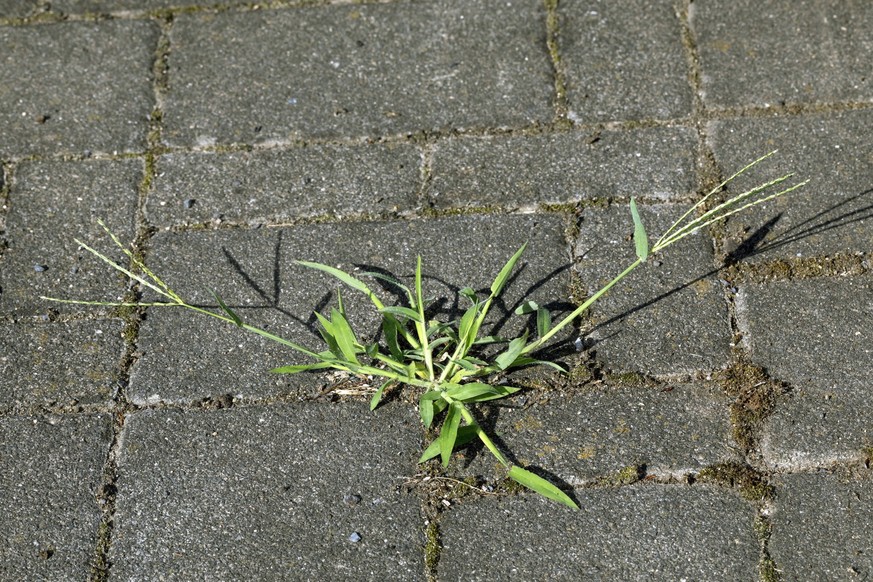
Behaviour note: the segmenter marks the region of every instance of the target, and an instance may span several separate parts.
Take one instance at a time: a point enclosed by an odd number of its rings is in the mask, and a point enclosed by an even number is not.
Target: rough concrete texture
[[[17,168],[7,203],[12,210],[6,222],[5,240],[8,246],[0,262],[0,311],[18,315],[45,314],[51,309],[66,313],[91,309],[86,307],[48,302],[40,299],[40,295],[118,302],[124,291],[124,281],[115,275],[114,270],[79,246],[73,239],[77,238],[92,247],[99,246],[102,252],[115,261],[127,260],[97,223],[101,218],[125,243],[133,240],[133,216],[137,201],[139,183],[142,179],[142,161],[133,159],[116,160],[91,160],[80,162],[26,162]],[[67,235],[58,237],[60,231]]]
[[[786,580],[862,580],[873,576],[873,476],[870,469],[860,469],[857,475],[849,477],[822,472],[784,476],[780,480],[775,508],[772,517],[772,532],[769,542],[769,552]]]
[[[664,199],[685,195],[694,190],[696,136],[685,128],[652,128],[629,132],[607,131],[573,132],[527,136],[503,136],[447,140],[436,145],[433,154],[433,178],[428,193],[430,202],[436,209],[464,206],[492,206],[535,207],[540,204],[570,203],[595,198],[636,195]]]
[[[0,578],[7,580],[80,580],[88,578],[102,512],[97,500],[104,463],[112,437],[109,415],[53,416],[40,417],[7,416],[0,420],[0,488],[4,509],[0,514]]]
[[[0,67],[0,124],[5,138],[0,143],[0,156],[24,156],[29,154],[68,153],[81,155],[90,152],[118,153],[144,148],[150,112],[154,102],[151,80],[151,59],[158,36],[158,28],[150,22],[115,21],[102,23],[82,22],[57,22],[26,28],[0,26],[0,46],[4,47]]]
[[[583,326],[587,343],[609,369],[660,375],[715,369],[727,364],[729,356],[730,328],[720,285],[714,268],[710,241],[701,232],[685,238],[640,266],[595,304]],[[606,210],[586,208],[582,214],[579,237],[575,246],[576,272],[589,295],[600,289],[634,261],[633,224],[627,204],[617,204]],[[640,206],[640,212],[652,245],[686,209],[677,205]]]
[[[170,36],[174,48],[169,61],[178,78],[167,96],[165,141],[176,146],[234,142],[257,143],[316,136],[327,137],[395,134],[426,130],[522,125],[550,120],[553,88],[549,56],[541,42],[545,18],[541,1],[519,0],[509,4],[474,0],[443,0],[425,4],[396,3],[348,6],[316,6],[293,11],[210,14],[179,17]]]
[[[554,504],[529,496],[510,499],[490,499],[462,505],[445,514],[439,524],[443,546],[438,569],[441,580],[490,580],[529,579],[569,580],[752,580],[757,576],[758,544],[753,529],[755,513],[752,507],[733,492],[699,485],[691,487],[651,485],[639,485],[614,489],[576,490],[582,509],[577,513],[567,512]]]
[[[413,471],[420,434],[414,416],[408,409],[395,408],[372,413],[360,402],[339,406],[308,403],[302,405],[240,408],[211,412],[151,409],[128,417],[123,435],[114,544],[111,556],[115,575],[120,578],[223,579],[256,578],[282,580],[301,579],[422,580],[423,522],[416,497],[401,491],[406,475]]]
[[[559,46],[567,77],[567,96],[571,119],[585,123],[682,117],[691,113],[692,91],[688,81],[688,69],[683,57],[682,35],[674,2],[648,2],[641,0],[622,0],[617,2],[582,3],[574,2],[561,7]]]
[[[728,174],[756,157],[774,149],[780,150],[776,159],[753,169],[728,188],[731,193],[740,193],[762,182],[795,172],[796,176],[784,184],[794,184],[804,179],[811,179],[808,186],[787,196],[767,203],[758,212],[742,214],[728,220],[725,250],[735,258],[754,263],[767,260],[818,257],[839,254],[873,253],[873,183],[870,176],[870,163],[873,158],[873,146],[869,138],[869,129],[873,123],[873,111],[861,110],[810,115],[802,118],[739,119],[715,122],[710,127],[709,140],[721,168]],[[761,151],[750,151],[750,144],[761,144]]]
[[[37,12],[39,4],[38,0],[0,0],[0,18],[6,19],[9,18],[22,18],[32,15]]]
[[[32,407],[75,407],[85,405],[109,405],[118,385],[121,359],[124,348],[121,336],[122,326],[118,320],[99,320],[82,322],[51,323],[35,326],[16,324],[0,324],[0,408],[5,410],[26,409]],[[69,355],[71,348],[76,354],[75,362],[70,360]]]
[[[594,481],[617,482],[622,472],[634,467],[633,474],[650,474],[664,478],[677,477],[698,472],[706,466],[740,460],[732,450],[736,445],[731,438],[731,427],[725,398],[717,391],[701,385],[668,384],[664,386],[602,387],[567,398],[552,399],[541,405],[485,408],[483,417],[508,454],[520,464],[547,471],[565,484],[578,486]],[[487,449],[478,446],[460,455],[452,469],[464,475],[479,475],[492,479],[506,476]]]
[[[158,159],[155,194],[149,198],[146,210],[148,219],[157,226],[208,222],[220,217],[223,221],[255,223],[327,216],[340,217],[364,212],[385,214],[416,209],[421,177],[421,157],[416,148],[408,145],[378,145],[366,148],[355,148],[317,145],[295,150],[228,153],[169,154]]]
[[[866,31],[873,27],[873,6],[862,0],[844,2],[826,1],[810,1],[761,4],[750,0],[709,0],[690,4],[689,16],[700,57],[702,93],[707,104],[714,107],[768,107],[834,101],[872,101],[873,85],[869,64],[873,57],[873,46]]]
[[[825,278],[791,282],[779,282],[740,289],[738,313],[752,360],[767,369],[771,376],[790,385],[793,390],[791,401],[774,413],[765,432],[762,447],[768,462],[779,469],[827,465],[837,459],[860,458],[863,448],[873,444],[873,419],[870,415],[870,378],[867,364],[873,356],[873,278],[867,276],[851,279]]]

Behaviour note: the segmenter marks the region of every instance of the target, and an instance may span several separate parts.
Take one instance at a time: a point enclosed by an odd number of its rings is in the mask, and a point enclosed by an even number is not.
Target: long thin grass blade
[[[441,441],[440,448],[441,459],[444,467],[447,467],[452,453],[454,449],[461,417],[459,409],[460,404],[456,403],[450,403],[440,434],[439,440]]]
[[[365,283],[339,269],[321,263],[298,260],[296,263],[306,267],[328,273],[347,285],[365,294],[373,303],[377,309],[382,309],[384,305]]]
[[[230,317],[234,324],[238,327],[242,327],[243,323],[242,319],[232,310],[228,307],[222,299],[214,290],[210,289],[210,291],[213,296],[219,304],[220,308]]]
[[[514,465],[509,470],[508,476],[517,482],[531,490],[543,496],[561,503],[573,509],[579,509],[578,505],[566,494],[551,483],[531,472]]]
[[[491,285],[490,290],[493,297],[499,295],[518,261],[524,252],[528,244],[526,243],[522,245],[503,267]]]

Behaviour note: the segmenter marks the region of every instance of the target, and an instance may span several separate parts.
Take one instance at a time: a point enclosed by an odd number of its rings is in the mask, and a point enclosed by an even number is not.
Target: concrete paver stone
[[[443,0],[424,4],[392,3],[346,6],[319,6],[290,11],[268,11],[180,16],[171,31],[172,51],[169,64],[176,77],[166,98],[164,139],[172,145],[206,145],[231,142],[256,143],[311,137],[391,135],[421,130],[525,125],[551,120],[553,87],[550,60],[541,41],[545,17],[541,1],[517,0],[509,4],[474,0]]]
[[[579,490],[581,511],[569,512],[553,503],[529,496],[507,500],[485,500],[460,506],[445,514],[440,523],[443,548],[439,564],[439,578],[450,580],[543,579],[558,580],[695,580],[710,579],[746,581],[757,577],[758,544],[753,531],[754,509],[734,492],[698,485],[689,488],[678,486],[640,485],[615,489]]]
[[[86,579],[94,552],[102,510],[96,499],[104,465],[111,440],[111,418],[107,415],[35,417],[10,416],[0,419],[0,490],[4,507],[0,515],[0,575],[3,580],[31,580],[40,579],[63,580]]]
[[[5,137],[0,143],[0,156],[25,156],[29,154],[65,153],[83,155],[88,151],[105,153],[138,151],[144,148],[150,113],[154,103],[152,85],[151,60],[158,41],[158,28],[150,22],[117,20],[108,22],[58,22],[29,27],[0,27],[0,46],[4,47],[0,63],[0,122]]]
[[[651,128],[631,132],[605,131],[594,133],[574,132],[529,136],[493,137],[446,140],[435,145],[429,199],[437,209],[464,206],[505,206],[534,207],[539,204],[570,203],[585,199],[636,195],[668,200],[673,197],[686,195],[694,190],[696,134],[684,128]]]
[[[424,541],[418,498],[398,491],[414,467],[420,435],[415,414],[404,406],[372,414],[362,402],[339,405],[310,403],[207,411],[155,410],[136,413],[127,420],[120,454],[115,542],[112,548],[113,575],[120,578],[225,579],[255,578],[280,580],[317,579],[415,580],[424,578],[420,548]]]
[[[207,222],[218,217],[231,222],[278,222],[295,218],[353,215],[363,212],[384,213],[414,210],[417,205],[417,194],[421,180],[420,155],[414,146],[396,145],[356,148],[315,145],[302,149],[280,151],[262,151],[220,154],[213,153],[169,154],[158,159],[154,194],[149,197],[145,213],[151,223],[159,227],[194,222]]]
[[[683,117],[691,113],[692,93],[683,52],[681,30],[673,2],[647,2],[643,0],[622,0],[594,4],[581,2],[561,3],[559,9],[560,26],[559,47],[566,69],[568,101],[571,119],[584,123]]]
[[[873,57],[873,47],[866,32],[873,26],[873,6],[862,0],[844,2],[826,1],[770,3],[766,5],[749,0],[709,0],[691,3],[689,15],[700,59],[702,92],[707,105],[715,107],[778,106],[786,104],[873,100],[873,84],[869,64]]]
[[[16,324],[0,324],[0,409],[5,410],[19,408],[47,406],[73,407],[81,405],[109,405],[117,387],[120,360],[124,349],[121,322],[116,320],[99,320],[86,322],[52,323],[35,326]],[[69,357],[70,349],[76,352],[75,362]]]
[[[133,239],[133,220],[142,173],[142,161],[133,159],[117,160],[92,160],[81,162],[52,161],[23,163],[18,167],[9,195],[6,240],[9,247],[0,260],[0,311],[19,315],[44,314],[51,308],[63,313],[95,311],[89,307],[46,302],[40,299],[41,295],[101,301],[118,301],[124,291],[124,284],[112,268],[93,257],[72,239],[77,238],[92,246],[99,245],[112,260],[127,261],[126,257],[115,247],[96,221],[102,218],[124,243]]]
[[[836,475],[821,473],[787,475],[780,478],[776,506],[772,516],[773,531],[769,541],[769,552],[787,580],[863,579],[873,575],[873,476],[868,468],[860,480],[845,480]]]
[[[484,415],[507,452],[525,466],[534,466],[551,473],[568,485],[580,486],[600,478],[610,480],[629,467],[641,468],[645,473],[668,478],[697,472],[709,465],[742,461],[732,450],[736,445],[731,438],[731,428],[726,399],[713,389],[698,385],[673,384],[666,387],[614,388],[603,387],[573,396],[552,399],[545,404],[526,408],[509,406],[489,410]],[[503,478],[505,473],[486,450],[478,450],[474,456],[468,451],[457,459],[452,469],[464,475],[483,475],[490,478]]]
[[[827,465],[838,459],[859,459],[863,447],[873,446],[873,422],[867,413],[870,406],[869,363],[873,357],[873,318],[869,315],[873,300],[873,278],[867,276],[847,279],[825,278],[742,287],[737,299],[738,318],[754,362],[764,367],[772,377],[787,383],[792,388],[790,401],[775,411],[763,434],[762,448],[768,463],[779,469],[796,469],[806,466]]]
[[[742,213],[727,220],[727,253],[733,252],[746,262],[759,263],[766,260],[873,252],[873,186],[871,182],[870,163],[873,158],[873,145],[868,137],[873,121],[873,110],[860,110],[835,113],[810,115],[799,118],[739,119],[712,123],[709,132],[710,144],[723,171],[730,172],[769,150],[779,149],[779,153],[740,178],[729,188],[732,193],[740,193],[762,182],[793,172],[797,175],[785,184],[808,178],[812,181],[804,188],[762,205],[757,212]],[[758,144],[767,150],[750,151],[750,144]]]

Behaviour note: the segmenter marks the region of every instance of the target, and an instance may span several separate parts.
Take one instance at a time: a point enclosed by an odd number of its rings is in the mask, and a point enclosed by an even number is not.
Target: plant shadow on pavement
[[[583,326],[584,332],[588,334],[606,328],[631,316],[704,280],[717,275],[727,268],[736,265],[746,259],[824,232],[848,227],[853,224],[869,219],[873,219],[873,203],[862,207],[849,209],[840,214],[833,214],[841,208],[868,195],[873,195],[873,189],[868,189],[828,208],[777,234],[768,241],[769,237],[776,231],[783,214],[779,213],[768,219],[753,232],[745,236],[735,249],[725,255],[718,268],[713,268],[644,302],[613,316],[590,327]],[[586,342],[586,346],[592,347],[620,333],[616,331],[607,336]]]

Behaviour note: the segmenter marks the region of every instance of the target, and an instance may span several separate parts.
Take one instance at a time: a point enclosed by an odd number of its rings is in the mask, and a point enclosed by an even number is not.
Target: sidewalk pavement
[[[873,3],[862,1],[435,0],[431,1],[0,0],[0,500],[0,580],[873,580],[873,427],[869,368],[873,359]],[[285,378],[267,371],[302,359],[278,346],[179,310],[123,311],[46,303],[39,295],[118,301],[129,285],[72,240],[111,249],[96,220],[101,218],[191,302],[213,306],[212,287],[250,322],[314,347],[311,312],[335,301],[333,281],[293,264],[298,257],[352,269],[375,266],[406,277],[421,253],[429,293],[453,305],[461,286],[483,287],[522,241],[530,241],[524,267],[508,289],[501,316],[526,296],[564,312],[634,259],[627,200],[636,195],[650,232],[656,232],[732,171],[777,147],[781,152],[732,186],[733,191],[794,170],[808,187],[680,243],[621,283],[556,348],[569,376],[534,371],[515,379],[529,388],[506,404],[478,411],[514,461],[536,468],[575,497],[578,513],[510,486],[486,453],[475,448],[456,455],[448,469],[416,463],[427,438],[407,392],[370,413],[366,388],[321,374]],[[374,331],[375,318],[347,296],[355,323]]]

